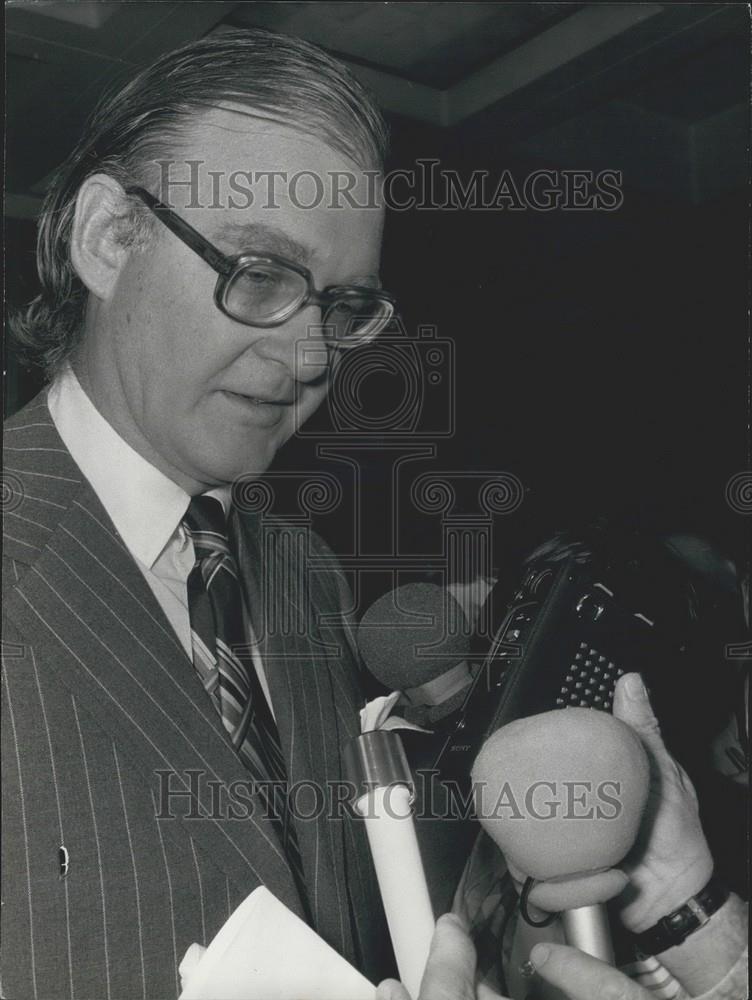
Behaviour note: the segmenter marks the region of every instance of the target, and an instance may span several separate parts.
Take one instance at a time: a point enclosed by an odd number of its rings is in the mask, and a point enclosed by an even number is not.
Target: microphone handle
[[[568,944],[610,965],[614,966],[614,955],[607,911],[602,903],[563,911],[562,918],[565,936]]]
[[[435,923],[412,816],[410,791],[404,784],[379,786],[362,796],[356,803],[356,809],[363,818],[401,982],[413,1000],[417,1000],[431,944]]]

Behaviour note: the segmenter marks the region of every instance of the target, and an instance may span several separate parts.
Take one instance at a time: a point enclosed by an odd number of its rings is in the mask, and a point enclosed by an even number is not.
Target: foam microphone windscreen
[[[470,656],[470,636],[461,607],[447,591],[433,584],[415,583],[405,585],[380,597],[364,614],[358,629],[358,645],[368,669],[384,685],[393,691],[413,688],[433,680]]]
[[[647,798],[649,774],[648,761],[640,740],[629,726],[607,713],[585,708],[565,708],[514,721],[493,734],[481,749],[472,770],[478,820],[498,845],[513,871],[540,880],[567,880],[609,870],[620,863],[634,844]]]

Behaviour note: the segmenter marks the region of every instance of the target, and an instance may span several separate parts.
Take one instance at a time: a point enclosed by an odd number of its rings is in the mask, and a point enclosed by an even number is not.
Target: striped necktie
[[[254,781],[265,803],[267,815],[275,825],[303,900],[307,904],[300,852],[289,808],[286,768],[276,724],[263,691],[250,653],[236,562],[230,550],[223,508],[219,500],[206,496],[197,496],[191,500],[184,522],[194,544],[195,563],[187,581],[194,665],[221,718],[235,748]]]

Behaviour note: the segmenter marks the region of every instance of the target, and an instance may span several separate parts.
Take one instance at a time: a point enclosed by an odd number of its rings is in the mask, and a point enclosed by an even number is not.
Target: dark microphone
[[[388,689],[401,691],[410,706],[404,714],[414,721],[430,725],[443,719],[461,706],[473,678],[468,660],[471,653],[472,630],[461,607],[448,591],[434,584],[412,583],[398,588],[377,599],[364,614],[358,628],[358,645],[369,672]]]
[[[613,965],[613,952],[604,903],[625,888],[627,877],[615,868],[633,847],[647,799],[649,775],[648,761],[640,740],[628,725],[608,714],[587,708],[566,708],[516,720],[504,726],[485,742],[473,766],[472,775],[478,820],[503,852],[512,876],[531,891],[524,893],[532,904],[550,913],[561,912],[567,943]]]

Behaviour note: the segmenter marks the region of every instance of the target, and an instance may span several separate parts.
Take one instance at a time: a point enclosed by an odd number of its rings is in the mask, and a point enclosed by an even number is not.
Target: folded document
[[[376,988],[265,887],[261,886],[252,892],[230,917],[206,949],[193,943],[180,964],[182,988],[180,1000],[323,1000],[373,1000]]]

